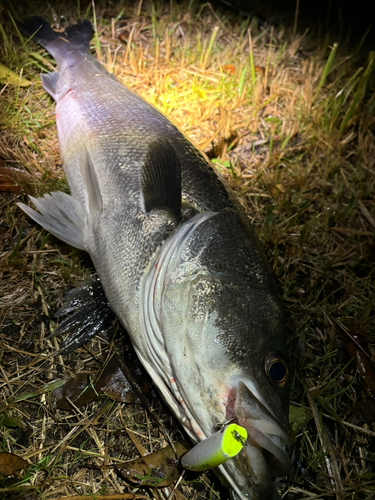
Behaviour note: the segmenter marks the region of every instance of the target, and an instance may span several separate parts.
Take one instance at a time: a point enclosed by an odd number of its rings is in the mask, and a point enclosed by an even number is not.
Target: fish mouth
[[[236,479],[230,486],[233,500],[246,499],[275,499],[279,498],[272,478],[286,476],[290,472],[291,464],[290,455],[292,450],[293,442],[290,432],[288,421],[286,417],[277,418],[254,394],[243,382],[239,381],[237,387],[232,387],[231,394],[235,396],[235,403],[230,413],[234,413],[233,417],[238,424],[247,429],[248,438],[242,451],[234,460],[233,466],[240,471],[242,476],[248,477],[249,483],[249,489],[245,487],[238,489]],[[228,471],[230,475],[236,475],[235,470]],[[250,496],[245,493],[246,489],[251,491]],[[228,469],[233,467],[228,461]]]
[[[248,435],[247,445],[255,447],[261,450],[267,463],[270,474],[274,477],[282,477],[287,475],[290,471],[290,455],[293,443],[287,423],[280,423],[270,411],[248,388],[241,380],[238,384],[234,411],[238,424],[246,428]]]

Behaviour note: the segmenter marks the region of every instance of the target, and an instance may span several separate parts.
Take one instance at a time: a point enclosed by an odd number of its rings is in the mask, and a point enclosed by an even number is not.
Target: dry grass
[[[373,73],[374,52],[367,59],[304,37],[290,34],[281,27],[262,27],[235,16],[214,11],[210,5],[153,4],[141,1],[124,9],[96,3],[97,34],[92,47],[108,70],[167,115],[191,140],[208,154],[246,208],[267,251],[284,300],[290,332],[291,356],[296,369],[292,398],[292,417],[297,430],[292,474],[280,483],[284,499],[308,498],[371,499],[375,489],[374,362],[374,251],[375,101]],[[37,228],[14,206],[17,199],[25,199],[25,194],[0,193],[0,305],[1,393],[0,424],[3,451],[13,452],[27,459],[29,468],[0,484],[0,498],[12,498],[11,489],[19,491],[22,482],[45,499],[94,493],[136,492],[151,498],[165,498],[157,489],[135,489],[109,469],[95,470],[90,465],[106,465],[140,455],[124,429],[134,430],[138,441],[149,453],[169,441],[140,405],[129,405],[104,399],[79,409],[59,410],[46,383],[84,371],[94,375],[115,351],[122,353],[129,348],[115,323],[108,333],[70,355],[53,357],[59,345],[45,339],[55,326],[54,316],[65,290],[82,283],[94,272],[87,257]],[[59,157],[53,113],[54,105],[41,87],[37,72],[50,70],[53,63],[45,52],[31,43],[23,47],[7,12],[0,13],[4,46],[0,48],[2,61],[35,83],[28,88],[1,87],[0,121],[2,128],[0,143],[0,167],[4,164],[24,169],[33,175],[33,189],[37,193],[66,188]],[[182,480],[175,492],[176,498],[228,498],[213,475],[189,475]],[[150,407],[174,440],[182,437],[179,429],[158,397],[154,397]],[[44,15],[59,28],[77,17],[77,6],[44,10]],[[21,8],[21,17],[34,12]],[[57,14],[66,16],[60,27]],[[88,2],[87,17],[94,20]]]

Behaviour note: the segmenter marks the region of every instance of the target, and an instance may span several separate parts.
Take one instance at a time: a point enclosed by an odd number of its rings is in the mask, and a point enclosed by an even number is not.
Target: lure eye
[[[289,371],[287,363],[283,354],[279,351],[275,351],[268,354],[265,361],[265,369],[268,376],[273,382],[280,386],[284,386],[288,379]]]

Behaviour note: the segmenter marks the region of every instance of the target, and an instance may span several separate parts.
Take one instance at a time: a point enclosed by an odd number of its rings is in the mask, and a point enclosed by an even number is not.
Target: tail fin
[[[72,51],[73,47],[77,50],[87,51],[92,35],[92,29],[91,24],[88,20],[80,21],[75,25],[67,28],[64,33],[55,32],[47,22],[41,17],[34,16],[27,19],[22,22],[18,22],[19,27],[27,36],[32,37],[52,55],[59,64],[59,56],[65,57],[67,53]]]
[[[28,37],[32,37],[42,46],[47,49],[48,45],[56,40],[59,36],[50,26],[44,19],[40,17],[35,16],[29,18],[22,22],[16,22],[21,31],[25,33]]]
[[[89,47],[90,41],[92,37],[93,32],[91,24],[88,20],[83,20],[74,25],[68,27],[65,31],[69,41],[73,44],[77,46],[81,46],[86,49]]]

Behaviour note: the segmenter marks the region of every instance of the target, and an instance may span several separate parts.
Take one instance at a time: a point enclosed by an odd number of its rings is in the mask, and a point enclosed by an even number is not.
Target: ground
[[[117,373],[122,360],[134,359],[129,342],[116,320],[106,332],[70,355],[57,355],[60,339],[48,340],[58,321],[54,316],[67,289],[81,285],[96,274],[88,257],[44,232],[20,211],[15,202],[27,202],[27,193],[39,195],[55,190],[67,190],[58,149],[53,100],[42,90],[38,73],[52,71],[55,63],[42,48],[21,38],[13,20],[39,13],[60,30],[83,15],[92,21],[96,31],[91,48],[108,70],[170,118],[213,161],[220,174],[244,206],[266,250],[284,305],[289,335],[290,357],[295,371],[291,400],[291,418],[296,440],[291,474],[278,482],[282,497],[289,500],[306,498],[375,499],[375,455],[374,252],[375,101],[373,72],[375,53],[366,51],[366,34],[356,43],[348,37],[331,39],[328,32],[322,37],[276,21],[264,22],[202,3],[153,3],[142,1],[132,4],[103,2],[54,5],[39,3],[38,12],[27,3],[15,12],[10,4],[0,12],[2,41],[1,60],[15,75],[2,76],[0,112],[0,279],[0,379],[2,452],[14,453],[27,461],[24,468],[0,481],[0,498],[52,498],[80,495],[134,494],[156,499],[173,490],[176,500],[229,497],[213,474],[187,474],[163,490],[135,485],[109,466],[152,452],[186,437],[144,375],[133,369],[135,382],[141,385],[148,402],[148,410],[136,401],[131,386],[126,394],[103,395],[95,401],[60,408],[63,398],[56,388],[68,379],[71,386],[91,385],[111,358],[117,359]]]

